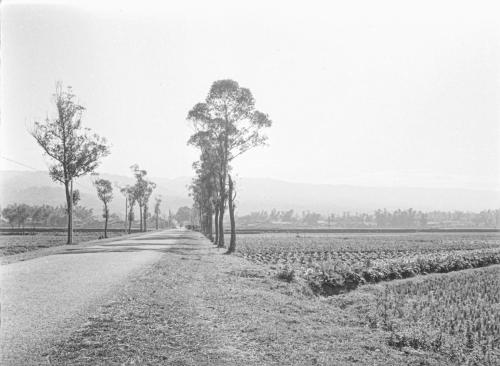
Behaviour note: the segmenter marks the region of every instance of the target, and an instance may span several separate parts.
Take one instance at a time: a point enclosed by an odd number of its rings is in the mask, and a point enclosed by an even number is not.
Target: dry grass
[[[46,355],[53,365],[138,365],[157,364],[180,365],[317,365],[349,365],[353,364],[388,365],[442,365],[447,363],[438,356],[423,352],[395,350],[387,345],[385,331],[368,328],[359,316],[360,306],[366,306],[366,297],[357,291],[334,299],[314,296],[307,285],[298,279],[291,282],[280,281],[261,266],[251,264],[242,258],[221,255],[214,248],[181,254],[167,254],[153,267],[139,274],[93,317],[67,340],[53,346]]]

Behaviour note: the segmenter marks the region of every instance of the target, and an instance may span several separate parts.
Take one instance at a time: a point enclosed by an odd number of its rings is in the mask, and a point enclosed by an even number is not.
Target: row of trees
[[[53,95],[57,111],[57,117],[53,119],[48,118],[42,122],[36,121],[31,133],[46,155],[50,157],[53,163],[49,169],[49,174],[53,180],[64,185],[65,191],[68,234],[66,243],[71,244],[73,240],[73,218],[74,208],[79,198],[79,192],[73,189],[74,180],[87,174],[94,174],[102,158],[110,153],[106,140],[82,126],[81,117],[85,108],[76,102],[71,87],[64,88],[59,81],[56,85],[56,91]],[[132,170],[136,180],[136,185],[123,187],[119,190],[126,196],[126,215],[128,223],[128,230],[130,233],[134,207],[138,203],[140,214],[140,231],[146,231],[147,220],[149,213],[149,199],[155,187],[154,183],[146,179],[147,171],[139,169],[139,165],[133,165]],[[109,180],[98,179],[93,182],[99,198],[103,204],[103,216],[105,220],[105,237],[107,237],[107,229],[109,217],[109,204],[113,198],[113,186]],[[155,206],[156,226],[158,226],[161,198],[157,198]]]
[[[145,232],[147,229],[147,220],[150,216],[149,207],[149,201],[156,184],[146,178],[147,174],[147,170],[140,169],[138,165],[134,163],[131,167],[132,172],[136,180],[135,185],[128,185],[119,189],[124,196],[126,201],[125,208],[126,225],[128,224],[128,233],[131,229],[131,225],[135,218],[134,213],[134,208],[137,203],[139,208],[140,230]],[[158,230],[158,223],[160,212],[160,205],[162,200],[160,196],[155,198],[154,211],[156,219],[156,227]]]
[[[225,247],[224,236],[224,216],[228,207],[231,231],[230,241],[227,253],[233,252],[236,246],[235,209],[236,190],[233,175],[233,161],[239,156],[254,147],[265,144],[267,137],[262,134],[262,130],[271,126],[271,121],[268,116],[255,108],[255,101],[249,89],[240,87],[238,83],[232,80],[220,80],[213,83],[205,101],[197,104],[189,111],[187,118],[192,124],[194,128],[194,132],[187,143],[200,150],[200,159],[192,165],[196,174],[191,185],[191,195],[194,201],[194,208],[198,215],[202,232],[219,247]]]
[[[427,212],[417,211],[411,208],[406,210],[377,210],[372,213],[355,213],[345,212],[341,214],[336,214],[323,215],[318,213],[307,211],[296,213],[292,210],[282,211],[274,209],[269,212],[265,211],[254,212],[237,218],[243,226],[282,225],[325,226],[344,228],[362,228],[367,227],[390,228],[444,227],[482,227],[487,228],[500,227],[500,209],[494,210],[484,210],[478,213],[457,211],[450,212],[436,211]]]
[[[0,210],[1,217],[2,221],[7,222],[12,228],[16,227],[21,228],[40,228],[62,227],[67,225],[67,208],[63,205],[58,206],[44,205],[31,205],[14,203],[7,206]],[[151,225],[155,225],[157,230],[160,227],[173,227],[177,221],[184,223],[193,221],[192,210],[188,207],[181,207],[175,215],[168,211],[166,215],[161,215],[161,210],[157,207],[158,201],[156,201],[155,208],[155,216],[148,215],[148,221]],[[93,209],[78,205],[74,205],[74,224],[79,227],[86,228],[95,228],[101,225],[103,221],[93,213]],[[116,213],[110,213],[109,206],[103,208],[103,213],[102,217],[105,222],[105,231],[108,227],[107,221],[116,228],[126,226],[128,229],[128,222],[125,217],[125,220]]]

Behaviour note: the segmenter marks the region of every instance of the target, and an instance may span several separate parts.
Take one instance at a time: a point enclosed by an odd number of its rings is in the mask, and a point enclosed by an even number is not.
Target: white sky
[[[185,118],[189,109],[205,97],[212,82],[222,78],[232,78],[253,92],[258,108],[269,114],[274,123],[268,133],[270,146],[256,149],[239,158],[235,167],[238,175],[246,177],[268,177],[292,181],[339,184],[499,189],[500,183],[500,13],[494,2],[426,1],[413,2],[403,6],[401,1],[292,2],[288,1],[236,2],[205,1],[180,3],[135,1],[99,2],[80,2],[4,1],[2,5],[1,50],[1,155],[40,169],[46,169],[47,159],[27,131],[35,120],[54,115],[51,96],[57,79],[71,86],[86,109],[84,124],[107,138],[112,143],[112,154],[103,161],[100,171],[129,175],[129,166],[136,162],[153,176],[174,177],[192,175],[191,165],[198,153],[185,145],[191,130]],[[0,169],[24,169],[1,159]]]

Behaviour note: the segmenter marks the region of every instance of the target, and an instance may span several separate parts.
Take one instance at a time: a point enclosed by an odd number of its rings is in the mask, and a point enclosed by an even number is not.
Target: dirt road
[[[121,239],[96,246],[70,248],[60,253],[22,262],[13,263],[0,267],[0,280],[1,288],[0,365],[17,365],[46,364],[44,354],[47,345],[56,340],[63,339],[82,323],[96,307],[116,290],[131,276],[155,263],[166,252],[180,250],[188,246],[202,245],[200,241],[186,239],[184,230],[170,230]]]

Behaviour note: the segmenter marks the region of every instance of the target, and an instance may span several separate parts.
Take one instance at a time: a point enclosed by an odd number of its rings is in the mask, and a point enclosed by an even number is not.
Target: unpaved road
[[[146,234],[132,238],[119,239],[108,243],[89,247],[68,249],[58,254],[10,264],[0,267],[1,302],[0,351],[0,365],[38,365],[47,363],[43,355],[48,345],[53,341],[63,339],[81,324],[92,311],[99,304],[133,274],[153,264],[166,252],[193,248],[201,243],[193,236],[187,237],[187,232],[182,230],[171,230]]]

